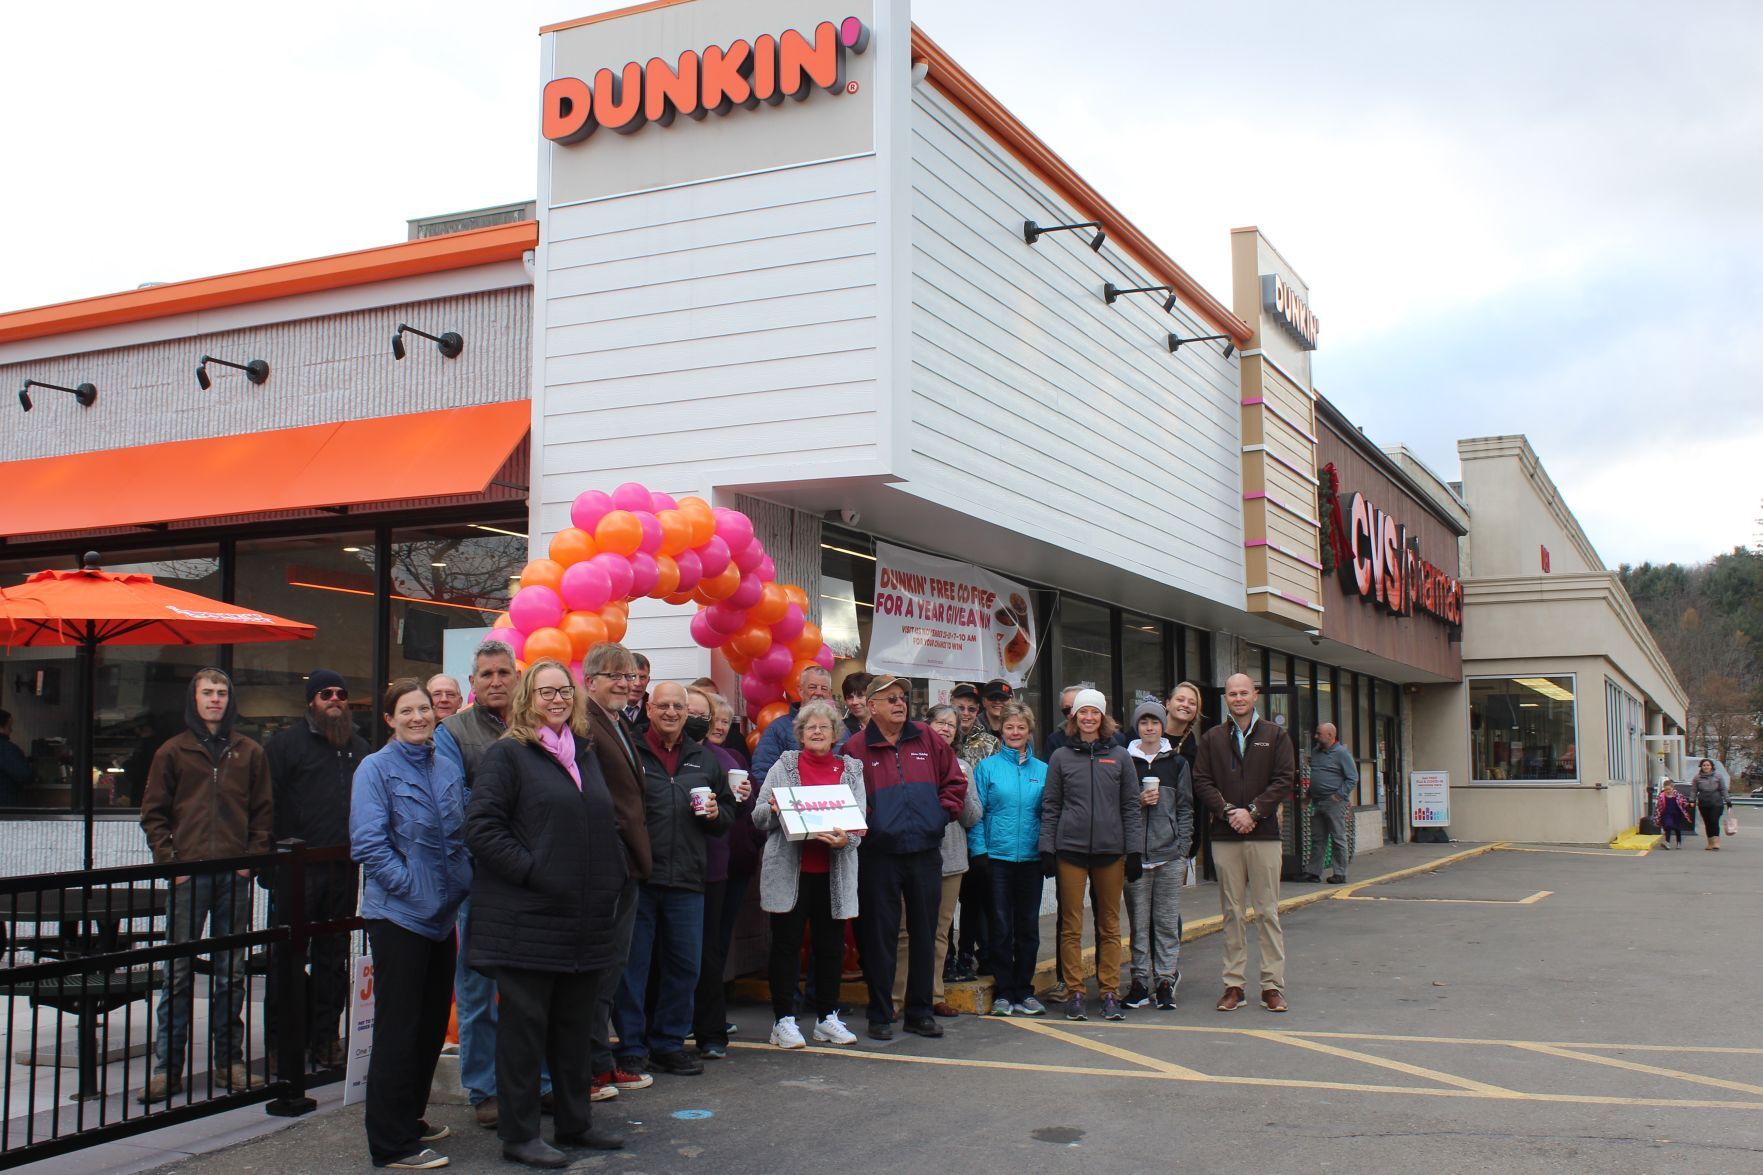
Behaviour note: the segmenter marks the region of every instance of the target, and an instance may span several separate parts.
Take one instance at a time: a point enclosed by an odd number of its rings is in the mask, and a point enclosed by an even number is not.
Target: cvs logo
[[[847,55],[866,51],[870,32],[858,17],[848,17],[838,23],[821,21],[810,36],[795,30],[681,53],[675,63],[656,56],[645,62],[631,61],[617,70],[602,68],[594,72],[592,84],[582,78],[562,77],[547,83],[543,93],[543,135],[560,145],[583,141],[601,125],[623,135],[633,133],[649,122],[667,126],[680,114],[698,120],[713,112],[721,115],[738,106],[749,110],[762,102],[775,105],[787,97],[803,100],[815,85],[831,93],[845,93]]]

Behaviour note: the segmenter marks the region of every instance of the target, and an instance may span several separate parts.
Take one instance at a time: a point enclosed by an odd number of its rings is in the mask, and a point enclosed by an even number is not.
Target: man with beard
[[[274,799],[274,833],[277,841],[294,837],[312,848],[347,846],[353,777],[359,762],[372,750],[354,727],[346,681],[336,671],[314,669],[305,681],[306,715],[270,739],[266,749]],[[339,1021],[348,999],[348,934],[312,937],[306,948],[310,974],[305,1011],[306,1050],[309,1061],[318,1068],[334,1068],[346,1062],[346,1047],[339,1036]],[[344,859],[310,864],[305,872],[305,916],[310,922],[348,918],[357,911],[358,871],[345,853]],[[280,1064],[276,1041],[284,1016],[280,987],[281,967],[270,968],[267,997],[270,1013],[265,1019],[267,1052],[272,1064]]]

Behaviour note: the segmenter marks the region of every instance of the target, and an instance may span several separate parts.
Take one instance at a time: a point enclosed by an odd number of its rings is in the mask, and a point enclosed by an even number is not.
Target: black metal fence
[[[354,879],[346,845],[318,850],[285,840],[272,855],[0,878],[0,996],[5,998],[7,1064],[0,1085],[0,1169],[251,1104],[264,1103],[271,1114],[298,1115],[315,1108],[307,1088],[343,1077],[342,1057],[321,1058],[328,1067],[309,1072],[307,954],[314,942],[344,938],[342,954],[361,923],[354,915],[320,922],[308,918],[309,879],[320,870]]]

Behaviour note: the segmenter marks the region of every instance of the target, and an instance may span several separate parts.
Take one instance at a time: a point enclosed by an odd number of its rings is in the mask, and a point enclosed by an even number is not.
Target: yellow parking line
[[[1339,900],[1369,902],[1396,901],[1422,903],[1506,905],[1533,905],[1552,895],[1552,891],[1539,891],[1523,899],[1465,899],[1364,895],[1354,894],[1342,895]]]
[[[1173,1077],[1189,1080],[1210,1080],[1206,1075],[1189,1068],[1089,1039],[1072,1032],[1032,1019],[1011,1018],[1007,1022],[1020,1028],[1057,1039],[1118,1059],[1141,1065]]]
[[[816,1045],[790,1051],[797,1054],[822,1055],[943,1066],[1098,1076],[1157,1076],[1146,1072],[1031,1062],[1018,1062],[909,1055],[846,1047],[824,1047]],[[761,1051],[780,1051],[773,1045],[756,1042],[730,1041],[731,1048]]]
[[[1570,855],[1580,855],[1620,861],[1630,861],[1647,854],[1644,850],[1637,854],[1633,851],[1605,850],[1587,850],[1509,845],[1504,845],[1500,851]]]
[[[1476,1038],[1292,1029],[1265,1030],[1218,1026],[1147,1023],[1137,1019],[1124,1022],[1105,1025],[1111,1030],[1143,1030],[1208,1034],[1251,1035],[1263,1032],[1274,1032],[1314,1039],[1318,1038],[1406,1043],[1520,1047],[1535,1044],[1566,1049],[1599,1050],[1617,1050],[1746,1055],[1763,1055],[1763,1047],[1588,1042],[1522,1041],[1494,1038]]]
[[[1360,1063],[1383,1068],[1428,1080],[1497,1097],[1511,1097],[1520,1096],[1513,1090],[1386,1058],[1305,1039],[1301,1037],[1273,1031],[1248,1030],[1247,1035]]]
[[[1643,1064],[1615,1057],[1608,1057],[1537,1043],[1519,1043],[1514,1046],[1529,1051],[1571,1060],[1587,1062],[1644,1074],[1689,1082],[1739,1092],[1763,1095],[1763,1087],[1678,1070]]]

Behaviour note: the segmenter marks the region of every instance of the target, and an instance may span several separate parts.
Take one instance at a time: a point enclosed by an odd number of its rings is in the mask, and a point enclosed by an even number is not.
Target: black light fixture
[[[1221,334],[1188,338],[1182,338],[1172,331],[1168,336],[1168,350],[1174,354],[1182,345],[1207,341],[1224,341],[1223,356],[1228,360],[1235,352],[1235,344],[1228,335]]]
[[[395,360],[401,360],[407,356],[402,337],[407,332],[435,342],[440,353],[445,358],[451,359],[457,357],[463,352],[464,340],[458,332],[447,332],[437,336],[400,322],[393,338],[392,351]]]
[[[1119,298],[1125,295],[1150,292],[1163,292],[1168,294],[1162,307],[1165,312],[1171,311],[1177,302],[1177,294],[1174,288],[1168,285],[1154,285],[1130,288],[1119,288],[1111,282],[1104,285],[1105,302],[1111,305]]]
[[[196,370],[197,381],[200,389],[209,390],[213,384],[206,370],[206,366],[211,363],[225,366],[245,372],[248,380],[254,385],[261,385],[266,382],[270,372],[269,366],[265,360],[255,359],[243,364],[203,355]]]
[[[33,379],[27,378],[23,382],[17,397],[24,412],[30,412],[34,405],[28,390],[32,387],[37,387],[64,392],[73,395],[82,407],[90,408],[97,398],[97,390],[92,383],[84,382],[73,388],[56,385]]]
[[[1095,234],[1088,246],[1094,251],[1099,251],[1106,239],[1106,235],[1098,221],[1080,222],[1050,226],[1039,226],[1035,220],[1025,220],[1022,234],[1027,244],[1034,246],[1042,235],[1053,232],[1095,229]]]

